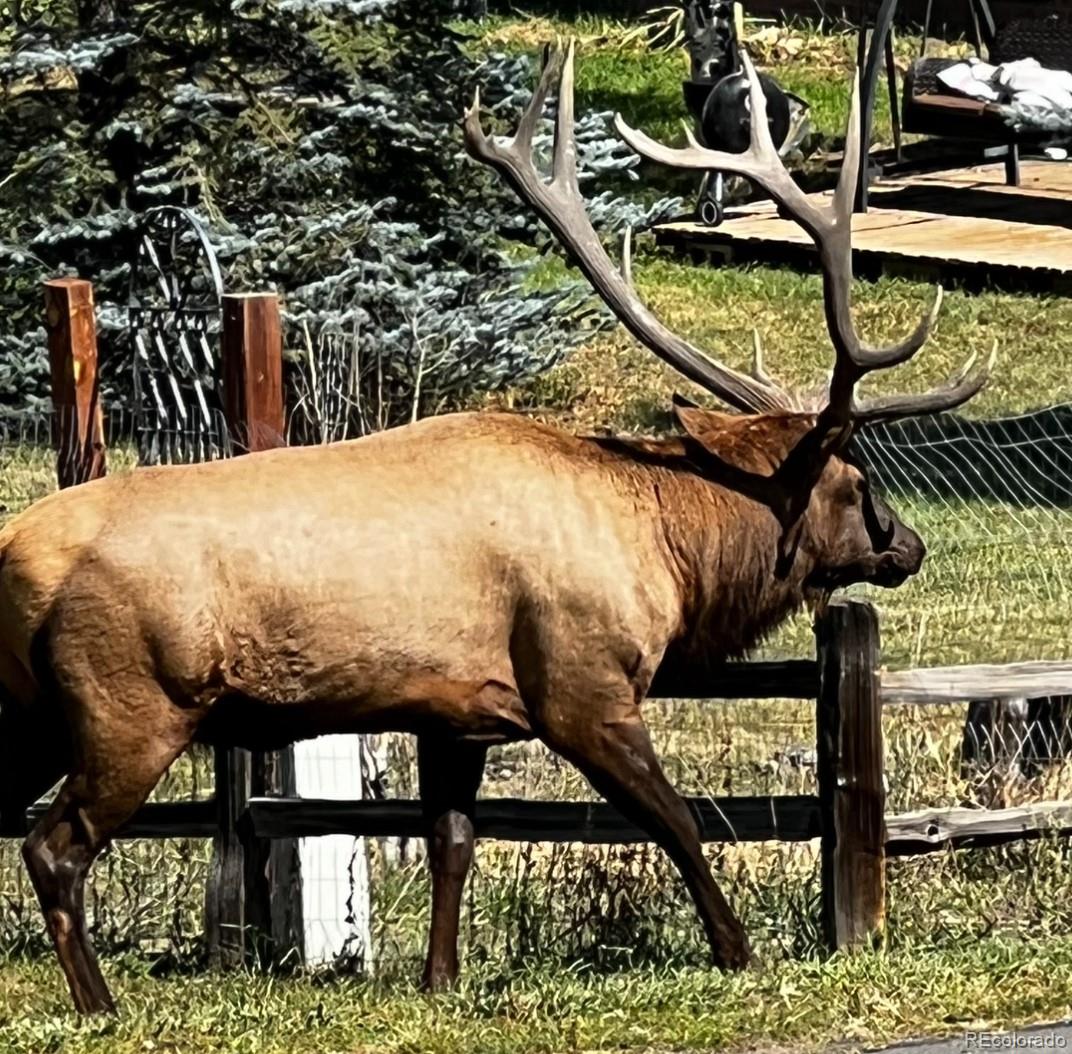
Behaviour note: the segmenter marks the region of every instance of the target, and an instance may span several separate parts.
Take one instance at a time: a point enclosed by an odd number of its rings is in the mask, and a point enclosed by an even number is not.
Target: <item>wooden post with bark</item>
[[[232,442],[237,452],[254,452],[285,445],[282,370],[282,339],[278,297],[274,294],[228,294],[223,297],[223,322],[222,341],[225,409]]]
[[[823,927],[828,944],[833,950],[866,947],[882,940],[885,926],[885,796],[879,667],[879,632],[877,614],[869,603],[851,600],[834,600],[829,605],[816,624],[820,683],[817,705],[817,773],[821,826],[821,867]]]
[[[51,390],[54,413],[52,430],[53,444],[57,454],[57,479],[61,489],[106,475],[106,457],[99,389],[95,310],[92,283],[76,278],[64,278],[47,281],[44,288],[45,312],[51,375]]]
[[[293,752],[289,749],[271,753],[218,749],[216,759],[216,792],[219,828],[215,839],[212,871],[206,898],[206,931],[211,960],[221,967],[235,967],[248,962],[302,961],[303,921],[297,839],[268,840],[257,837],[245,813],[249,797],[295,796]],[[234,453],[254,452],[283,445],[284,419],[282,376],[282,342],[278,299],[275,294],[242,294],[224,296],[222,350],[225,412]]]

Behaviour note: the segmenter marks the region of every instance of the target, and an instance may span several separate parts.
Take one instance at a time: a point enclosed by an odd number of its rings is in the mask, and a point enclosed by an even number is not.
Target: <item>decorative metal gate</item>
[[[230,455],[230,446],[222,408],[219,336],[223,282],[216,255],[204,227],[190,211],[172,205],[149,209],[142,221],[136,258],[131,269],[128,305],[129,330],[134,372],[135,424],[140,464],[206,461]]]

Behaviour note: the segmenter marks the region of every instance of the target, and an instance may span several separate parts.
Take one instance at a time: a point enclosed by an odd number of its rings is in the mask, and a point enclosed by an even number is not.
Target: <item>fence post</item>
[[[48,337],[52,399],[54,410],[53,441],[57,454],[57,476],[60,489],[105,476],[106,460],[97,366],[97,345],[93,289],[90,282],[75,277],[46,281],[44,288],[46,328]]]
[[[293,748],[271,753],[219,748],[216,753],[216,795],[219,806],[219,832],[215,840],[212,872],[206,898],[206,929],[210,958],[221,967],[235,967],[254,958],[263,961],[301,957],[303,928],[297,840],[260,840],[242,819],[250,797],[295,794]],[[263,450],[283,444],[282,344],[278,300],[275,294],[230,294],[224,296],[222,346],[225,411],[233,448],[238,452]]]
[[[237,968],[246,962],[246,854],[239,828],[241,817],[246,808],[250,792],[250,755],[248,751],[217,748],[215,752],[215,769],[214,776],[218,831],[214,839],[211,869],[206,892],[205,915],[206,942],[211,964],[219,968]]]
[[[284,412],[282,378],[282,339],[278,298],[276,294],[225,294],[223,300],[222,356],[225,411],[232,440],[238,450],[252,452],[284,445]]]
[[[885,922],[885,800],[879,671],[879,630],[876,612],[869,603],[856,600],[833,600],[816,623],[820,685],[817,706],[817,779],[822,823],[821,860],[823,924],[827,942],[833,950],[866,946],[883,939]]]
[[[260,962],[289,962],[297,966],[304,960],[304,927],[303,892],[298,839],[256,839],[244,824],[240,831],[244,849],[246,869],[246,920],[254,957]],[[250,784],[252,797],[277,796],[296,797],[294,748],[288,747],[275,752],[255,752],[250,755]]]

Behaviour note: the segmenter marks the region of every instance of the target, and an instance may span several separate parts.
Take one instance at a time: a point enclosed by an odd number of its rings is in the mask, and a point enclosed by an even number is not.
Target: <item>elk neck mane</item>
[[[632,489],[652,495],[683,594],[682,632],[670,649],[677,660],[706,665],[746,656],[789,616],[815,599],[804,584],[810,569],[808,544],[804,541],[788,576],[779,577],[775,572],[782,529],[770,509],[716,478],[693,440],[680,436],[661,439],[625,437],[588,437]],[[716,437],[717,445],[705,444],[734,467],[767,476],[811,422],[807,419],[773,415],[752,418]]]

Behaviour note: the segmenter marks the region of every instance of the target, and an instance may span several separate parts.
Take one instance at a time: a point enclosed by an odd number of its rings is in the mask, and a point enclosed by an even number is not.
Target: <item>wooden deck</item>
[[[916,274],[948,280],[1072,291],[1072,162],[1024,162],[1020,187],[1005,186],[1003,164],[989,164],[949,172],[884,179],[873,186],[870,212],[854,217],[854,252],[858,272]],[[728,209],[725,222],[714,229],[690,221],[662,224],[656,232],[658,242],[701,256],[768,262],[795,262],[814,251],[808,236],[793,222],[779,218],[772,202],[766,201]]]

